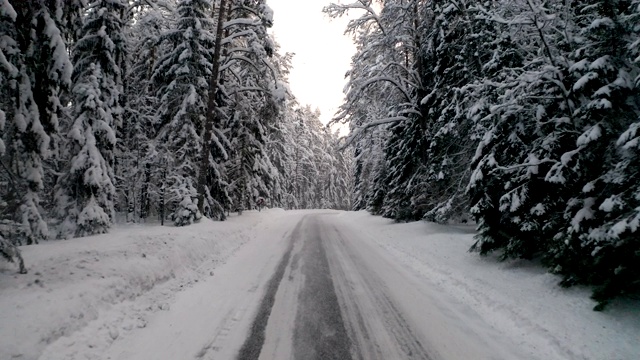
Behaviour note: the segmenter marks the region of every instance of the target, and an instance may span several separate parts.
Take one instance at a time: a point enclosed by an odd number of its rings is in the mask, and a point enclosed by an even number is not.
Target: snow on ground
[[[163,360],[184,359],[232,359],[242,344],[262,296],[264,288],[287,247],[289,234],[307,211],[268,210],[261,212],[249,212],[221,223],[204,220],[199,224],[182,228],[153,224],[118,226],[110,234],[43,244],[21,248],[30,274],[18,275],[14,266],[0,261],[0,359],[35,359],[50,360],[73,359]],[[483,257],[466,252],[473,241],[473,229],[469,227],[446,227],[422,222],[399,224],[361,212],[344,212],[337,215],[345,228],[371,253],[419,280],[416,284],[429,299],[439,304],[424,310],[447,310],[436,317],[445,321],[468,321],[469,331],[502,334],[512,343],[531,354],[531,358],[632,360],[640,358],[640,301],[616,301],[606,312],[593,312],[588,288],[563,289],[557,286],[558,278],[545,272],[541,266],[523,261],[498,262],[494,257]],[[433,333],[440,325],[423,321],[424,333]]]
[[[392,262],[399,264],[424,281],[424,288],[434,300],[444,302],[449,309],[456,309],[458,314],[475,313],[469,320],[479,315],[481,322],[469,323],[470,328],[476,329],[480,326],[490,325],[487,331],[497,331],[511,338],[511,342],[530,352],[533,358],[560,359],[640,360],[640,300],[617,300],[604,312],[591,311],[596,303],[589,298],[590,290],[585,288],[564,289],[558,286],[559,278],[546,272],[540,265],[526,261],[512,261],[500,262],[494,257],[481,257],[477,254],[467,252],[473,241],[474,229],[470,226],[445,226],[422,222],[396,224],[387,219],[372,216],[364,212],[341,213],[343,223],[379,249],[378,253]],[[434,323],[422,325],[426,328],[439,326]]]
[[[217,270],[244,244],[256,240],[266,227],[265,221],[275,222],[291,215],[275,209],[260,213],[247,211],[241,217],[233,216],[226,222],[213,222],[206,219],[195,225],[180,228],[156,224],[116,226],[109,234],[69,240],[48,242],[37,246],[26,246],[21,248],[29,271],[28,275],[18,275],[12,263],[0,262],[0,359],[66,358],[70,359],[95,358],[116,340],[147,326],[148,322],[159,313],[169,311],[178,294],[196,286],[200,282],[215,278]]]

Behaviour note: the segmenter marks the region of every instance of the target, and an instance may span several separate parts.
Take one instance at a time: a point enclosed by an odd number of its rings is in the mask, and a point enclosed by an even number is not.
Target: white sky
[[[293,93],[302,105],[309,104],[313,108],[318,107],[321,112],[321,119],[325,124],[331,119],[341,104],[344,96],[342,91],[345,83],[344,75],[350,67],[351,57],[355,51],[355,46],[349,37],[343,34],[347,22],[346,18],[336,19],[330,19],[322,12],[322,8],[332,2],[332,0],[267,0],[267,4],[274,10],[274,24],[272,31],[275,39],[281,46],[281,53],[290,52],[295,53],[292,63],[293,67],[290,76],[290,85]]]

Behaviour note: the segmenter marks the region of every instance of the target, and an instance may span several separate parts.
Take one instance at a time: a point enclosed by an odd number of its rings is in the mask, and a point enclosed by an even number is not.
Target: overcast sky
[[[342,35],[347,23],[346,19],[331,20],[322,12],[322,8],[333,0],[267,0],[267,4],[274,10],[274,24],[272,32],[276,40],[281,46],[281,53],[291,52],[296,54],[293,59],[293,69],[290,76],[290,83],[292,91],[301,104],[309,104],[313,108],[318,107],[322,113],[321,120],[326,123],[330,120],[341,104],[344,96],[342,92],[345,83],[344,74],[349,69],[351,57],[355,51],[355,47],[349,37]]]

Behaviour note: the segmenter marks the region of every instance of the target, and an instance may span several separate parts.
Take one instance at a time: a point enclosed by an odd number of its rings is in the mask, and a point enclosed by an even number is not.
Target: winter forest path
[[[455,314],[430,296],[422,282],[382,253],[379,249],[335,214],[310,214],[300,221],[291,235],[291,254],[286,256],[286,268],[280,275],[281,279],[274,301],[262,302],[270,307],[270,316],[263,335],[252,332],[238,358],[242,360],[259,358],[264,360],[279,359],[444,359],[464,358],[485,359],[529,358],[524,354],[512,350],[518,348],[512,345],[501,346],[500,336],[496,333],[492,343],[486,343],[486,335],[492,331],[488,325],[482,337],[474,333],[477,329],[468,328],[466,320],[458,316],[474,316],[470,308],[468,314]],[[458,342],[463,346],[446,349],[441,353],[442,343],[437,344],[441,336],[448,337],[446,344]],[[261,341],[265,341],[258,352]]]
[[[385,292],[385,288],[351,248],[347,245],[334,224],[329,220],[336,214],[317,214],[305,217],[297,226],[292,235],[293,252],[277,294],[266,329],[266,336],[259,358],[266,359],[431,359],[413,332],[410,324],[406,321]],[[241,351],[239,360],[256,358],[247,356]],[[253,338],[249,338],[246,344],[253,343]]]
[[[316,210],[294,211],[271,210],[246,214],[223,223],[211,224],[212,228],[230,225],[229,232],[207,231],[202,235],[219,243],[243,233],[242,245],[211,271],[207,270],[187,286],[174,290],[181,277],[166,283],[174,287],[157,286],[153,291],[173,294],[165,304],[144,296],[129,305],[151,304],[155,311],[146,312],[144,323],[128,330],[112,331],[128,324],[127,318],[141,312],[120,311],[115,322],[108,311],[84,329],[47,347],[43,356],[27,359],[68,360],[81,358],[123,360],[226,360],[405,359],[447,360],[452,359],[496,360],[501,359],[636,359],[638,326],[633,320],[638,313],[624,308],[605,314],[592,312],[590,301],[583,293],[561,291],[555,287],[555,278],[534,267],[516,263],[500,265],[466,252],[472,241],[473,228],[422,223],[398,224],[363,213]],[[111,337],[100,346],[100,337]]]
[[[464,358],[485,359],[536,359],[517,352],[514,344],[503,344],[500,335],[489,327],[479,327],[472,308],[460,314],[459,307],[451,307],[423,281],[362,232],[357,224],[352,224],[337,212],[325,211],[309,211],[290,213],[258,230],[258,234],[215,272],[214,276],[179,294],[168,311],[159,313],[141,330],[112,344],[102,359],[186,359],[203,360],[226,359],[306,359],[420,359],[431,360]]]

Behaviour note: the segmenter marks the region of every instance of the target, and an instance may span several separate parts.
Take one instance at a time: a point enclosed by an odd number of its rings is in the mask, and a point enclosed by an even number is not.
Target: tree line
[[[273,13],[264,0],[32,0],[0,0],[0,219],[0,243],[10,259],[16,245],[35,244],[48,239],[75,237],[104,233],[117,221],[171,220],[176,225],[189,225],[204,216],[223,221],[230,212],[255,208],[257,199],[264,198],[269,206],[288,208],[350,208],[350,154],[336,149],[337,136],[320,123],[318,112],[298,103],[287,84],[293,54],[279,54],[278,46],[267,32],[273,22]]]
[[[475,219],[479,232],[472,250],[485,254],[497,251],[502,258],[540,259],[554,273],[561,274],[563,286],[582,284],[591,285],[600,310],[614,297],[638,294],[640,290],[640,101],[640,2],[636,0],[508,0],[486,1],[456,0],[357,0],[349,4],[331,4],[323,10],[333,18],[357,12],[346,29],[358,46],[349,72],[345,102],[334,121],[349,123],[352,131],[345,144],[355,148],[354,207],[401,221],[424,219],[439,222],[466,221],[468,213]]]

